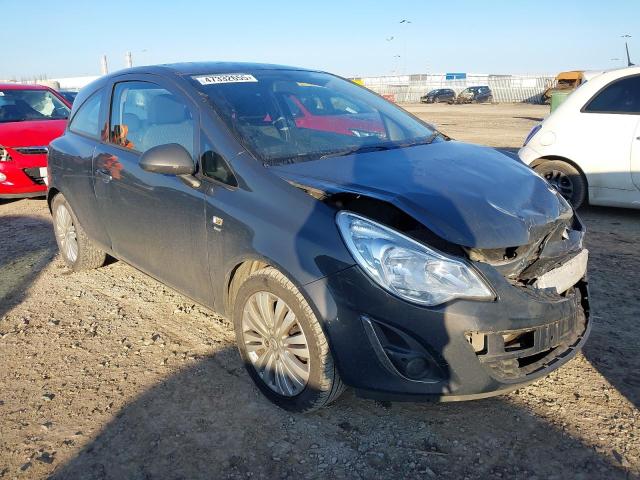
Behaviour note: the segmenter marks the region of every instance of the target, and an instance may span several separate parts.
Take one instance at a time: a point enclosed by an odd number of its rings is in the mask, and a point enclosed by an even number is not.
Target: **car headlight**
[[[12,157],[10,156],[8,152],[4,147],[0,146],[0,162],[7,162],[12,161]]]
[[[375,282],[388,291],[408,301],[423,305],[432,306],[441,304],[455,298],[468,298],[484,300],[494,299],[494,294],[473,269],[464,262],[444,255],[392,229],[366,218],[348,211],[341,211],[337,214],[336,221],[342,236],[350,252],[356,261]]]

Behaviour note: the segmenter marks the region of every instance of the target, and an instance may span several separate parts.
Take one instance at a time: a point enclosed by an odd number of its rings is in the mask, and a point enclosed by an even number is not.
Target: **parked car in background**
[[[421,103],[438,103],[445,102],[451,104],[455,102],[456,96],[454,90],[446,88],[442,89],[438,89],[432,90],[420,98]]]
[[[496,150],[450,141],[423,122],[366,89],[331,74],[288,67],[240,63],[189,63],[132,68],[99,78],[78,94],[65,135],[51,142],[49,160],[50,183],[48,198],[61,257],[73,271],[102,266],[108,254],[127,262],[232,320],[242,361],[257,387],[273,402],[291,411],[309,411],[334,401],[348,384],[360,395],[381,399],[473,399],[499,394],[531,382],[564,364],[579,351],[590,331],[583,226],[566,201],[539,176]],[[291,108],[292,97],[305,106],[310,93],[339,107],[342,126],[334,131],[317,121],[301,124]],[[363,110],[383,128],[374,135],[357,135]]]
[[[57,92],[62,96],[62,97],[66,99],[69,104],[73,104],[74,101],[78,93],[77,91],[65,90],[61,90]]]
[[[589,80],[573,92],[545,121],[533,128],[519,152],[520,159],[549,181],[566,198],[577,208],[586,202],[591,204],[635,208],[640,208],[640,67],[632,67],[605,72]]]
[[[45,86],[12,84],[0,84],[0,198],[12,198],[42,196],[46,194],[46,180],[47,150],[49,142],[63,133],[70,110],[70,105],[55,91]]]
[[[458,103],[482,103],[486,102],[489,103],[493,102],[493,95],[491,89],[487,86],[474,86],[466,88],[458,94],[456,101]]]

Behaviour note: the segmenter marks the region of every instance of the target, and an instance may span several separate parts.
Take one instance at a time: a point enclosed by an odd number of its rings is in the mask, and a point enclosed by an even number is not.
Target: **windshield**
[[[274,70],[257,70],[259,71],[192,76],[193,83],[207,95],[211,103],[227,126],[254,155],[268,165],[291,163],[378,149],[399,148],[430,142],[435,138],[435,132],[422,122],[370,92],[350,82],[329,74],[304,71]]]
[[[40,120],[49,120],[64,119],[68,118],[70,111],[68,107],[56,96],[47,90],[0,90],[0,123]]]

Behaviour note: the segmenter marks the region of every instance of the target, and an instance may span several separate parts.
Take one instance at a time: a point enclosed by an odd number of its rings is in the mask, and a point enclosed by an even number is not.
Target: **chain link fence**
[[[494,102],[507,103],[519,102],[532,103],[540,103],[542,93],[548,88],[555,84],[554,76],[493,75],[481,74],[467,74],[466,78],[460,79],[448,80],[446,74],[418,74],[412,75],[369,77],[364,77],[359,79],[363,85],[381,95],[392,95],[397,103],[415,103],[420,101],[420,97],[433,89],[446,88],[451,88],[458,94],[467,87],[476,86],[489,86],[493,93]]]

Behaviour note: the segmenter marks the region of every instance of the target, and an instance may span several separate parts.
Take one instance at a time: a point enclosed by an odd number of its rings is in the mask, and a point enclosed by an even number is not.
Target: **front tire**
[[[70,206],[62,194],[57,194],[53,200],[51,206],[55,236],[62,258],[69,268],[74,271],[79,271],[97,268],[103,266],[106,260],[106,253],[95,246],[92,241],[88,238]]]
[[[588,188],[586,180],[580,171],[572,165],[562,160],[546,160],[534,167],[534,171],[543,177],[576,209],[577,209],[586,201]]]
[[[330,351],[327,339],[315,314],[303,296],[290,280],[275,268],[268,267],[252,273],[239,289],[234,302],[233,319],[239,351],[249,375],[264,395],[281,408],[294,412],[308,412],[326,406],[338,398],[345,388],[341,380]]]

